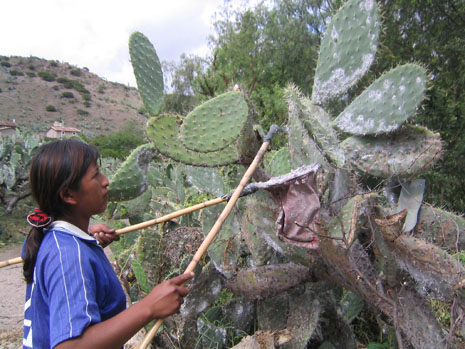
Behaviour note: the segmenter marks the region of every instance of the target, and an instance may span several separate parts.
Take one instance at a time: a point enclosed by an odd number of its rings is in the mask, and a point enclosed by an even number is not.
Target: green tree
[[[287,108],[282,97],[282,89],[290,80],[300,87],[305,94],[310,92],[321,33],[324,28],[324,22],[334,5],[331,1],[286,0],[274,2],[272,6],[261,3],[252,9],[238,10],[231,13],[226,8],[214,25],[215,35],[210,38],[210,43],[215,49],[208,72],[199,78],[200,93],[209,96],[213,96],[231,88],[237,84],[246,92],[258,116],[266,128],[272,123],[281,123],[285,120]]]
[[[142,144],[146,143],[145,138],[140,136],[144,134],[144,130],[133,121],[130,121],[117,132],[107,135],[100,135],[88,141],[88,143],[96,146],[99,150],[103,158],[110,158],[125,159],[133,149]]]
[[[384,0],[380,2],[384,10],[386,32],[383,41],[384,45],[378,65],[374,69],[375,73],[384,70],[388,67],[414,60],[424,65],[431,72],[432,84],[423,109],[419,111],[415,121],[423,124],[435,131],[440,132],[445,150],[439,165],[427,176],[427,200],[436,204],[458,212],[465,212],[465,199],[462,195],[465,191],[465,164],[461,159],[465,159],[465,141],[463,137],[465,129],[465,52],[465,2],[458,0]]]
[[[199,89],[198,84],[198,77],[206,71],[207,65],[207,61],[200,57],[193,55],[188,55],[182,54],[179,63],[171,62],[163,62],[163,68],[165,80],[165,86],[170,86],[170,88],[165,88],[165,92],[162,109],[165,112],[178,113],[176,114],[185,115],[200,103],[201,96],[195,92]]]

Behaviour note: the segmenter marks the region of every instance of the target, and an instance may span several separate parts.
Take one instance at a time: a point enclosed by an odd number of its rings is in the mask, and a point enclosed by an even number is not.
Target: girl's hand
[[[89,226],[88,230],[98,241],[100,245],[104,248],[114,241],[118,241],[121,237],[115,233],[115,229],[109,228],[106,224],[100,223],[102,224],[97,224]]]
[[[164,282],[156,286],[144,300],[150,308],[154,319],[163,319],[172,314],[177,312],[184,301],[184,297],[188,294],[189,290],[183,286],[185,283],[194,276],[194,273],[185,273]]]

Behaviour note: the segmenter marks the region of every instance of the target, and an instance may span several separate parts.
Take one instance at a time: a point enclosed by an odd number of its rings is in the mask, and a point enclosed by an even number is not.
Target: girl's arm
[[[187,295],[188,291],[183,285],[195,275],[192,273],[187,273],[168,280],[158,285],[142,300],[115,316],[103,322],[92,325],[86,329],[80,337],[67,340],[54,347],[58,349],[79,348],[103,348],[107,349],[114,348],[120,348],[136,333],[144,326],[151,321],[155,319],[162,319],[176,312],[183,302],[183,297]]]

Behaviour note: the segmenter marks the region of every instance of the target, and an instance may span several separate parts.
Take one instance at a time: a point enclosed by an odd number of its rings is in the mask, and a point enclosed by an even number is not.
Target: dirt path
[[[22,263],[0,268],[0,348],[16,348],[20,346],[22,335],[23,312],[25,292],[25,285],[22,274]],[[0,261],[11,259],[20,256],[21,249],[21,245],[14,246],[0,249]]]

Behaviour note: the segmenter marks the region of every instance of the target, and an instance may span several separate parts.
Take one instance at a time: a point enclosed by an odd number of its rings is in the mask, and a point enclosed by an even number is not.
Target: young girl
[[[153,319],[165,318],[178,310],[188,292],[182,285],[193,277],[192,273],[180,275],[155,287],[149,295],[126,310],[126,299],[120,283],[104,253],[102,246],[118,239],[113,230],[102,224],[89,227],[89,222],[92,215],[104,212],[108,198],[108,180],[99,170],[98,164],[99,154],[96,148],[76,140],[61,140],[46,144],[38,150],[32,162],[30,172],[30,183],[33,197],[39,206],[35,213],[28,216],[28,222],[33,226],[23,247],[24,273],[27,284],[25,310],[23,347],[32,348],[121,348],[136,332]]]

